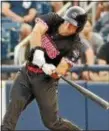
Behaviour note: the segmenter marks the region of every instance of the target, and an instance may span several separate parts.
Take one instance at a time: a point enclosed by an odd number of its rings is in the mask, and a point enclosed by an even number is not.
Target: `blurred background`
[[[75,5],[83,7],[88,13],[88,18],[85,26],[83,30],[80,34],[81,41],[87,46],[81,53],[81,57],[74,65],[71,71],[66,76],[67,78],[80,84],[99,95],[108,101],[109,101],[109,41],[109,1],[105,2],[101,1],[97,1],[95,2],[87,0],[87,1],[76,0],[72,1],[28,1],[13,1],[1,1],[1,39],[0,37],[1,45],[1,64],[2,68],[1,73],[1,91],[0,89],[2,95],[1,100],[2,106],[1,111],[2,119],[5,112],[9,102],[9,96],[12,84],[16,74],[19,68],[23,63],[26,58],[26,51],[24,56],[17,50],[18,44],[30,34],[32,30],[34,23],[35,18],[41,15],[46,14],[50,12],[58,12],[65,4],[69,3],[69,7]],[[60,81],[59,86],[59,92],[60,114],[74,122],[84,129],[89,130],[109,130],[109,111],[106,111],[91,101],[86,98],[76,91],[69,86],[69,85],[62,81]],[[22,115],[17,125],[17,129],[24,129],[28,130],[31,129],[46,130],[42,123],[40,118],[39,111],[37,105],[35,105],[35,100],[31,104]],[[30,48],[28,43],[26,49]],[[18,56],[21,60],[19,63]],[[23,47],[20,51],[24,51]],[[69,100],[73,100],[71,101],[68,103]]]

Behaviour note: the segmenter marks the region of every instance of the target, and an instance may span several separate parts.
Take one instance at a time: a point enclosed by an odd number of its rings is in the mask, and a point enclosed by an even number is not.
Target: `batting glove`
[[[54,73],[56,69],[56,68],[53,64],[49,64],[45,63],[42,67],[42,71],[43,70],[45,74],[49,75],[53,75],[51,74]]]

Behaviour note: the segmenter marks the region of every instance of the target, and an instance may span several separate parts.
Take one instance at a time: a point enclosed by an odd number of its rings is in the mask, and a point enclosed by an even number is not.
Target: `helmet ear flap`
[[[79,21],[79,24],[77,32],[79,32],[83,29],[85,24],[86,24],[87,19],[87,15],[86,14],[82,14],[78,16],[77,15],[77,19],[76,17],[77,21]]]
[[[77,22],[78,20],[81,26],[83,22],[85,24],[87,20],[87,15],[85,14],[81,14],[76,17]]]

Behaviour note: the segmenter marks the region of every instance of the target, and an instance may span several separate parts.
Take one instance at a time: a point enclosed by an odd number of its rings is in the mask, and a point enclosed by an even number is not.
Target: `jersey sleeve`
[[[77,61],[81,56],[84,52],[86,52],[87,49],[91,48],[90,44],[89,43],[89,42],[84,39],[83,39],[79,36],[77,36],[73,42],[73,43],[72,47],[67,56],[68,59],[74,62],[78,62]]]
[[[78,62],[76,61],[80,58],[81,52],[81,42],[77,40],[75,41],[74,41],[71,49],[68,54],[66,58],[70,59],[69,60],[73,62]]]

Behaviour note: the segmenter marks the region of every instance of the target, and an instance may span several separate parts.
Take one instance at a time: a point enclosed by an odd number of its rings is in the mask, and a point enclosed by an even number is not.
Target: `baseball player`
[[[2,125],[2,130],[15,130],[16,125],[19,117],[21,113],[34,98],[37,102],[39,107],[42,120],[45,126],[49,129],[55,131],[65,131],[63,130],[72,131],[81,130],[79,127],[67,120],[62,118],[58,115],[58,110],[57,95],[56,90],[57,92],[57,84],[61,75],[65,75],[68,70],[72,67],[72,63],[76,61],[79,57],[80,53],[81,42],[78,34],[83,28],[86,22],[87,17],[86,12],[82,8],[77,6],[73,6],[68,9],[63,17],[61,17],[57,14],[55,13],[51,13],[38,17],[35,21],[36,23],[33,29],[30,42],[31,48],[30,52],[28,55],[28,60],[25,66],[23,66],[19,72],[18,72],[15,80],[13,86],[11,93],[11,100],[9,104],[8,109],[4,117]]]

